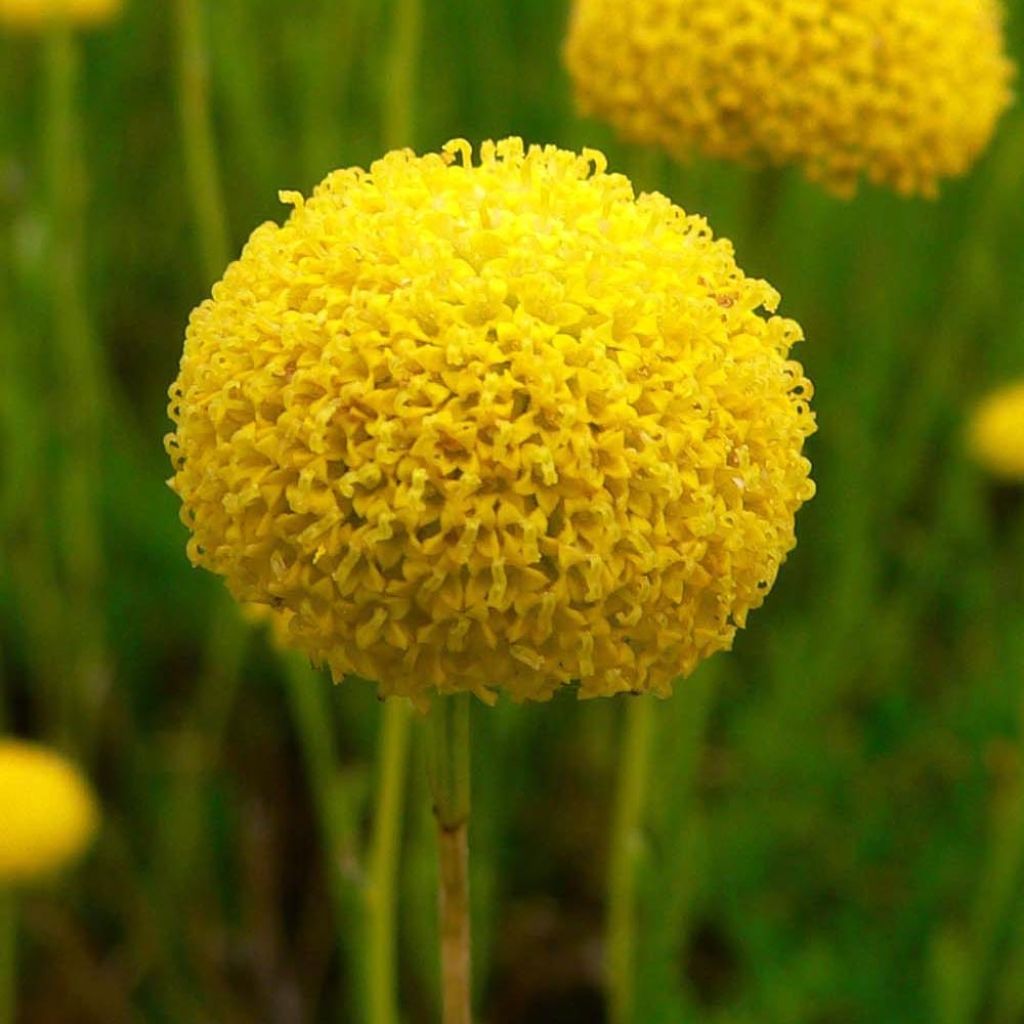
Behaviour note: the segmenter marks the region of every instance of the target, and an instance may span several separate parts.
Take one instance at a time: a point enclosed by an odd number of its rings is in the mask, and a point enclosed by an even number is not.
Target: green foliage
[[[642,1022],[1011,1024],[1024,1016],[1024,693],[1024,494],[995,490],[963,455],[962,428],[973,401],[987,386],[1024,372],[1024,110],[1013,108],[980,166],[933,204],[866,190],[852,203],[838,203],[798,178],[697,161],[687,167],[616,144],[604,126],[575,119],[559,54],[566,5],[545,0],[453,0],[426,5],[411,143],[421,148],[516,133],[531,140],[600,147],[643,188],[659,188],[734,241],[741,266],[772,281],[809,337],[798,353],[815,385],[820,432],[809,443],[820,493],[798,519],[799,542],[774,592],[735,643],[655,710],[655,752],[641,859],[638,1000]],[[61,343],[61,278],[55,267],[75,204],[55,201],[44,41],[0,36],[0,724],[73,748],[94,775],[107,811],[101,843],[71,881],[25,899],[22,1021],[348,1020],[358,1004],[361,898],[379,704],[360,681],[338,688],[271,653],[265,637],[241,622],[218,582],[189,568],[160,438],[187,314],[210,288],[188,192],[179,121],[173,5],[132,2],[121,22],[80,40],[78,92],[85,186],[81,261],[96,407],[72,413],[102,440],[93,453],[69,432],[69,399],[78,384]],[[479,1003],[488,1022],[595,1020],[610,809],[621,708],[559,699],[547,706],[474,708],[474,887]],[[382,151],[394,2],[210,0],[205,5],[216,147],[234,252],[261,219],[282,217],[277,188],[309,189],[330,167],[370,161]],[[403,1014],[410,1023],[435,1019],[434,865],[422,735],[416,722],[402,856],[399,923]],[[79,568],[67,516],[101,529],[101,569]],[[1024,57],[1024,18],[1018,5],[1010,24],[1014,53]],[[69,505],[69,472],[92,509]]]

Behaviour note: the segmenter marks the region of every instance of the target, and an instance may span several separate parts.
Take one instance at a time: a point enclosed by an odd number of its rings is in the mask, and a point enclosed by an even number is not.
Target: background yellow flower
[[[56,20],[64,20],[73,25],[95,25],[110,20],[118,14],[123,6],[123,0],[0,0],[0,25],[25,29],[45,27]]]
[[[70,763],[49,748],[18,740],[0,738],[0,883],[20,881],[46,875],[68,864],[81,854],[94,835],[98,821],[97,806],[89,785]]]
[[[1011,480],[1024,480],[1024,381],[1017,381],[998,388],[984,397],[975,410],[969,424],[968,440],[971,453],[978,462],[995,475]]]
[[[795,164],[839,194],[852,194],[861,175],[904,193],[935,193],[939,179],[964,173],[988,141],[998,118],[1009,102],[1013,67],[1004,50],[1001,6],[994,0],[720,0],[575,0],[565,52],[580,109],[607,119],[629,140],[660,145],[680,156],[695,148],[711,156]]]

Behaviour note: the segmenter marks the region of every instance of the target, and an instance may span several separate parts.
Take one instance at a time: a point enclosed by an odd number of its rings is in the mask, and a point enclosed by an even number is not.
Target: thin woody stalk
[[[430,776],[435,816],[438,828],[441,977],[443,1024],[471,1024],[471,973],[468,850],[468,827],[470,812],[470,779],[469,694],[434,697],[429,714],[430,738]]]

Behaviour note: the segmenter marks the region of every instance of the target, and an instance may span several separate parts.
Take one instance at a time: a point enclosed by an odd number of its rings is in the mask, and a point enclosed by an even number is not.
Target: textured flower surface
[[[714,157],[801,164],[808,176],[842,195],[853,193],[861,176],[905,194],[934,194],[939,179],[964,173],[991,137],[997,119],[1009,103],[1013,67],[1004,50],[1000,0],[631,0],[575,0],[565,52],[580,109],[606,118],[629,140],[660,145],[680,157],[694,148]]]
[[[94,835],[98,819],[97,808],[89,786],[72,765],[48,748],[18,740],[0,738],[0,883],[25,880],[45,875],[69,863],[81,853]]]
[[[379,681],[382,691],[423,699],[433,692],[508,690],[516,699],[549,697],[558,686],[577,680],[583,696],[629,691],[668,692],[672,680],[729,643],[750,609],[760,604],[794,539],[794,512],[814,492],[801,446],[813,427],[809,383],[788,350],[802,335],[796,322],[771,315],[778,293],[737,269],[731,245],[657,193],[636,197],[626,177],[606,173],[604,157],[506,141],[484,144],[475,166],[469,144],[456,139],[437,154],[391,153],[370,168],[334,171],[309,198],[282,194],[295,207],[285,225],[263,224],[190,320],[179,375],[170,392],[175,431],[166,438],[193,562],[223,575],[238,600],[272,605],[286,617],[288,641],[334,671]]]
[[[997,389],[985,397],[975,411],[968,428],[968,442],[975,460],[995,475],[1010,480],[1024,481],[1024,379]]]
[[[123,0],[0,0],[0,25],[28,29],[44,28],[56,20],[64,20],[73,25],[94,25],[109,21],[119,13],[123,5]]]

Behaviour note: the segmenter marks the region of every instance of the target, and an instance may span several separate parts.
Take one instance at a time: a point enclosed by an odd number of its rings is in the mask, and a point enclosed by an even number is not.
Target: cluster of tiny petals
[[[91,789],[75,768],[54,751],[36,744],[8,738],[0,738],[0,879],[0,889],[6,883],[21,882],[46,875],[68,864],[82,852],[94,835],[98,820],[98,813]]]
[[[457,139],[437,154],[390,153],[370,168],[334,171],[308,199],[283,193],[294,208],[285,225],[263,224],[191,319],[169,412],[177,427],[167,441],[193,562],[223,575],[238,600],[270,605],[287,643],[328,664],[337,679],[349,673],[378,681],[382,692],[426,700],[432,692],[471,691],[488,700],[499,687],[518,699],[546,699],[561,685],[576,681],[584,697],[626,691],[668,693],[671,681],[729,643],[750,609],[761,603],[794,539],[794,515],[813,490],[801,445],[813,428],[810,382],[787,353],[802,334],[796,323],[770,314],[779,297],[765,281],[747,279],[735,264],[731,245],[657,193],[636,197],[627,178],[606,172],[604,156],[506,141],[484,144],[475,165],[469,144]]]
[[[119,14],[124,0],[0,0],[0,25],[18,29],[42,29],[55,22],[64,21],[72,25],[91,26],[107,22]]]
[[[906,194],[934,195],[939,179],[963,174],[991,137],[998,118],[1010,101],[1014,67],[1005,53],[999,0],[638,0],[576,0],[564,53],[582,111],[607,118],[629,140],[659,145],[682,157],[695,148],[713,157],[801,164],[808,176],[841,195],[851,195],[862,176]]]
[[[983,399],[974,412],[968,428],[968,442],[971,453],[977,462],[996,476],[1012,481],[1024,481],[1024,380],[1018,380],[994,390]]]

